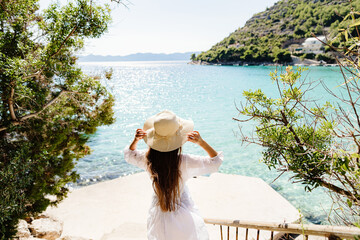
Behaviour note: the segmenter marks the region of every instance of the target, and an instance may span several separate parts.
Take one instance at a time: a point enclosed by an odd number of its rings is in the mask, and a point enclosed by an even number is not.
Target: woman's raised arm
[[[188,133],[188,141],[192,142],[199,145],[201,147],[206,151],[211,158],[212,158],[218,155],[218,154],[206,141],[202,139],[198,131],[195,131]]]
[[[136,132],[133,142],[130,144],[129,149],[131,150],[135,150],[137,146],[137,143],[146,136],[146,132],[141,129],[137,129]]]

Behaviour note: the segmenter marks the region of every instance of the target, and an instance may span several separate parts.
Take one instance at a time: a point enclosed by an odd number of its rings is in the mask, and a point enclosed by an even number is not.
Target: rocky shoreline
[[[292,62],[284,64],[271,62],[247,62],[243,61],[223,62],[212,63],[201,61],[192,61],[187,64],[196,65],[205,65],[224,66],[320,66],[331,67],[338,66],[338,64],[329,64],[323,61],[318,61],[310,59],[306,59],[302,60],[298,57],[292,56]]]

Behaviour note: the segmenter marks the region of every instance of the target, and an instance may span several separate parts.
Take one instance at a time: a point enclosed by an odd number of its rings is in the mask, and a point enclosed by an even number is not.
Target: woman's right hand
[[[146,132],[142,129],[137,129],[136,132],[135,136],[135,140],[138,141],[142,139],[146,136]]]

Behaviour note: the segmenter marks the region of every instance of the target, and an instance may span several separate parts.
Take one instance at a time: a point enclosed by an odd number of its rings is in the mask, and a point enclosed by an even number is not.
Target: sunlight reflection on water
[[[262,88],[267,95],[277,97],[277,88],[270,80],[269,73],[275,67],[259,66],[248,67],[206,66],[188,65],[184,62],[103,62],[101,63],[81,63],[81,67],[89,74],[100,75],[106,69],[113,68],[113,79],[104,83],[116,98],[116,103],[114,108],[116,121],[113,125],[100,128],[90,139],[89,145],[93,150],[92,154],[80,160],[77,165],[77,170],[81,176],[80,185],[90,179],[104,180],[130,174],[140,170],[128,164],[123,159],[123,148],[132,140],[135,128],[141,128],[145,120],[150,116],[165,109],[171,110],[181,117],[187,119],[192,119],[195,123],[195,128],[215,149],[224,151],[225,160],[219,172],[259,177],[270,184],[277,176],[276,171],[269,171],[265,165],[259,162],[261,155],[261,148],[256,146],[242,147],[237,135],[239,124],[231,118],[239,116],[234,103],[238,104],[243,100],[242,92],[245,90]],[[325,219],[325,213],[321,208],[330,209],[330,200],[322,190],[317,190],[310,193],[305,193],[301,184],[292,184],[288,181],[289,175],[285,175],[270,185],[290,201],[309,218],[316,216],[315,221]],[[311,67],[308,78],[312,80],[325,79],[330,86],[334,87],[341,78],[335,68]],[[201,149],[187,142],[184,146],[184,151],[196,154],[204,154]],[[249,133],[255,126],[250,123],[241,123],[242,130]],[[325,91],[321,88],[315,88],[314,96],[326,96]],[[139,144],[139,148],[146,148],[143,142]]]

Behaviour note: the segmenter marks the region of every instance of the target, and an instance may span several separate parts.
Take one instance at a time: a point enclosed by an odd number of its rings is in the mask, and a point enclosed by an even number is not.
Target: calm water
[[[123,159],[123,148],[131,142],[136,128],[141,128],[146,118],[165,109],[173,110],[179,117],[192,119],[195,124],[195,130],[199,131],[204,139],[216,149],[224,152],[225,160],[219,172],[258,177],[271,184],[272,187],[299,208],[308,219],[313,222],[324,221],[327,213],[324,209],[329,209],[331,202],[326,193],[321,190],[317,190],[310,193],[304,192],[302,185],[289,182],[289,175],[283,176],[274,182],[278,172],[269,170],[261,161],[261,148],[254,146],[242,146],[238,136],[240,126],[246,132],[250,132],[254,127],[251,123],[241,124],[231,119],[238,116],[237,106],[244,99],[241,93],[245,90],[262,88],[268,95],[276,97],[278,92],[268,73],[276,67],[258,66],[205,66],[189,65],[184,62],[103,62],[101,63],[81,63],[82,68],[89,74],[100,74],[105,70],[113,68],[113,79],[105,83],[116,98],[115,111],[116,122],[111,126],[99,128],[96,134],[92,136],[89,144],[93,151],[91,155],[80,160],[77,165],[77,170],[81,176],[80,185],[131,174],[140,170],[128,164]],[[307,78],[311,80],[323,80],[332,88],[336,87],[342,78],[336,68],[320,67],[311,67],[307,74]],[[184,152],[199,154],[206,154],[199,148],[187,142],[184,146]],[[317,87],[314,91],[313,97],[322,101],[327,100],[326,93],[321,87]],[[145,148],[143,141],[138,148]]]

